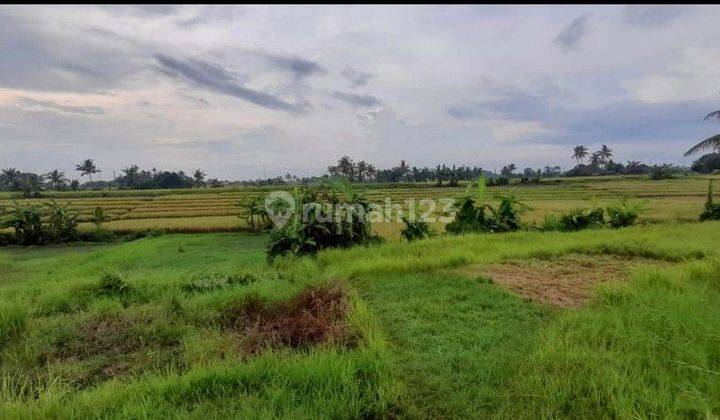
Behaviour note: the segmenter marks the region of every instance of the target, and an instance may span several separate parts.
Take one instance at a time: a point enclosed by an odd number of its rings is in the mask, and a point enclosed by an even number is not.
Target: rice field
[[[100,206],[111,220],[103,226],[118,233],[131,233],[155,229],[181,233],[223,232],[246,229],[246,222],[239,217],[238,203],[248,201],[259,194],[279,189],[289,190],[293,187],[264,188],[241,188],[174,190],[123,190],[56,192],[45,192],[43,198],[28,200],[40,202],[50,199],[69,204],[80,215],[81,229],[92,229],[90,221],[95,208]],[[523,216],[528,222],[539,222],[549,213],[566,211],[575,208],[610,204],[624,197],[647,201],[647,211],[640,219],[647,223],[674,221],[695,221],[701,211],[706,195],[709,176],[691,176],[677,179],[653,181],[644,176],[606,177],[546,179],[540,183],[488,188],[488,196],[512,192],[531,209]],[[371,202],[384,206],[389,199],[392,204],[399,204],[407,211],[407,200],[437,199],[458,197],[464,193],[465,185],[453,188],[417,183],[413,184],[367,184],[359,186]],[[396,223],[384,223],[375,225],[376,232],[390,239],[398,237],[400,226]],[[11,193],[1,193],[0,206],[12,204],[13,200]],[[438,204],[433,213],[439,213],[442,206]],[[422,211],[427,208],[419,204],[418,209]],[[442,230],[443,226],[438,222],[437,229]]]

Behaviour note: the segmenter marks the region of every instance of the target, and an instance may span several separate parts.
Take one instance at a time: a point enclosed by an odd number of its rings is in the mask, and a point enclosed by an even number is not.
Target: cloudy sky
[[[720,7],[286,7],[166,7],[162,6],[52,7],[1,7],[0,12],[0,166],[36,171],[58,168],[72,173],[75,163],[86,157],[94,158],[105,175],[130,164],[167,169],[203,169],[212,176],[229,179],[252,178],[289,172],[302,176],[317,174],[343,153],[385,167],[405,158],[412,165],[433,165],[439,162],[476,165],[491,169],[513,161],[519,166],[571,165],[571,148],[578,143],[594,148],[605,142],[614,149],[616,160],[687,163],[681,153],[699,140],[719,132],[720,124],[702,121],[707,112],[720,108]]]

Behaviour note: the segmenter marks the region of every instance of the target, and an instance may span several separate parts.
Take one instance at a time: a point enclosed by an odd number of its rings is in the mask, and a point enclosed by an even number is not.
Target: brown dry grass
[[[604,282],[627,281],[633,268],[639,265],[667,265],[667,262],[644,258],[609,255],[594,255],[570,254],[551,259],[535,259],[513,260],[491,265],[468,267],[458,270],[464,274],[489,278],[516,293],[531,300],[559,306],[574,307],[581,305],[589,299],[595,286]]]
[[[349,309],[349,298],[344,288],[340,284],[333,283],[325,285],[309,288],[290,300],[273,303],[268,303],[257,297],[248,297],[239,305],[228,309],[223,315],[223,325],[238,337],[242,351],[249,354],[254,354],[268,348],[307,348],[321,343],[328,342],[349,346],[354,344],[356,340],[347,323],[346,316]]]

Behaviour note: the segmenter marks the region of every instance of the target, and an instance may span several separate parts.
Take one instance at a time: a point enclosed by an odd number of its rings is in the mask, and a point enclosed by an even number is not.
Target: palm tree
[[[607,145],[603,144],[600,150],[597,152],[599,156],[601,156],[605,162],[606,161],[609,160],[612,156],[612,149],[610,149]]]
[[[588,150],[585,146],[579,145],[572,150],[574,150],[572,158],[577,160],[578,164],[586,158],[588,154]]]
[[[18,189],[22,181],[21,172],[14,168],[4,168],[0,174],[0,184],[4,185],[12,189]]]
[[[49,172],[44,176],[48,180],[47,184],[49,188],[53,189],[61,189],[65,187],[69,181],[65,176],[65,172],[60,171],[56,169]]]
[[[196,186],[199,187],[205,184],[204,180],[206,175],[207,174],[203,172],[199,169],[197,169],[194,173],[193,177],[195,182]]]
[[[123,169],[122,172],[124,172],[127,182],[128,187],[133,187],[135,186],[137,174],[138,174],[140,169],[138,165],[134,164],[130,166]]]
[[[702,150],[711,149],[716,151],[720,151],[720,134],[717,134],[706,139],[700,142],[694,146],[684,153],[684,156],[688,156],[696,153]],[[710,113],[706,116],[704,120],[708,120],[714,118],[720,120],[720,110],[717,110]]]
[[[96,173],[101,172],[96,166],[92,159],[86,159],[80,164],[76,165],[76,170],[80,172],[82,176],[88,175],[91,183],[92,181],[92,174]]]

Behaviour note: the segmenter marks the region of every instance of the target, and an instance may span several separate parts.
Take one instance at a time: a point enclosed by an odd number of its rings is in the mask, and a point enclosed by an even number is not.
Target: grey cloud
[[[60,91],[89,92],[102,90],[121,84],[127,76],[137,71],[141,60],[136,56],[129,55],[125,49],[112,42],[102,41],[88,35],[87,31],[52,32],[45,26],[27,19],[6,14],[0,9],[0,81],[0,86],[43,91]],[[66,48],[57,46],[71,46]]]
[[[337,91],[332,94],[335,98],[348,104],[354,107],[371,107],[381,105],[383,103],[380,99],[370,95],[363,95],[359,94],[347,93]]]
[[[155,56],[165,74],[175,78],[182,78],[192,82],[198,86],[219,93],[239,98],[265,108],[293,112],[305,110],[305,104],[292,104],[276,96],[241,86],[236,78],[221,67],[216,65],[199,60],[190,60],[180,61],[168,56],[159,54]]]
[[[663,5],[634,5],[626,7],[623,18],[625,22],[631,25],[650,27],[655,27],[664,25],[669,23],[688,11],[687,7]]]
[[[291,56],[284,56],[268,54],[265,55],[265,59],[274,66],[284,71],[290,72],[294,77],[295,79],[300,80],[306,77],[317,74],[321,74],[325,72],[324,68],[317,63],[303,58]]]
[[[575,19],[558,34],[554,40],[554,43],[566,50],[568,50],[576,48],[581,40],[586,34],[587,15],[583,15]]]
[[[496,118],[522,120],[526,121],[543,118],[553,111],[547,95],[554,94],[551,89],[544,89],[538,93],[534,92],[530,93],[515,89],[495,89],[496,99],[457,104],[446,108],[447,115],[459,120],[487,119]]]
[[[343,70],[342,75],[344,77],[348,80],[353,88],[360,87],[366,85],[374,75],[370,73],[358,71],[349,67]]]
[[[92,106],[73,106],[60,104],[54,101],[35,100],[30,98],[21,97],[16,99],[16,102],[25,108],[49,110],[52,110],[65,113],[92,115],[101,115],[105,113],[104,109],[102,107]]]
[[[110,14],[115,15],[121,15],[137,17],[162,17],[176,14],[181,10],[181,6],[169,5],[102,5],[101,8]]]

